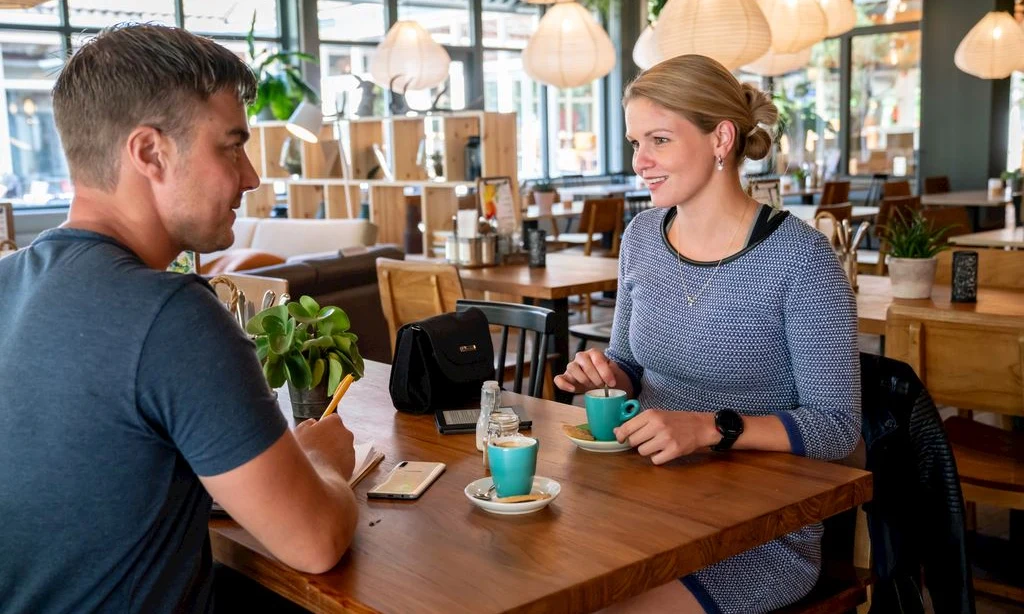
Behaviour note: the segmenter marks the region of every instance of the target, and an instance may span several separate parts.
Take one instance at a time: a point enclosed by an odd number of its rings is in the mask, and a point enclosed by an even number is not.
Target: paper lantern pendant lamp
[[[1009,13],[994,11],[988,13],[970,30],[957,47],[954,56],[954,63],[962,71],[982,79],[1000,79],[1008,77],[1014,70],[1020,68],[1024,54],[1024,32]]]
[[[377,47],[370,64],[370,71],[374,82],[385,88],[395,87],[397,91],[428,89],[443,83],[448,75],[450,58],[446,50],[432,39],[431,35],[415,21],[398,21],[391,28],[384,39]]]
[[[640,34],[633,48],[632,57],[635,64],[644,71],[660,61],[660,54],[655,36],[654,24],[650,24]]]
[[[827,18],[827,37],[833,37],[838,36],[852,29],[856,24],[856,10],[853,4],[852,0],[820,0],[820,5]]]
[[[731,71],[757,59],[769,50],[772,35],[767,20],[755,0],[669,0],[660,13],[655,35],[661,60],[687,54],[696,54],[712,57]]]
[[[742,67],[744,71],[766,77],[773,77],[783,75],[806,66],[810,62],[811,54],[811,46],[794,54],[778,54],[770,51],[757,60]]]
[[[777,53],[796,53],[826,38],[828,28],[827,18],[818,0],[758,0],[771,29],[772,37],[771,50]]]
[[[570,88],[585,85],[608,74],[615,65],[615,49],[608,35],[587,10],[577,2],[551,4],[541,20],[523,52],[523,65],[525,73],[534,80],[559,88]]]

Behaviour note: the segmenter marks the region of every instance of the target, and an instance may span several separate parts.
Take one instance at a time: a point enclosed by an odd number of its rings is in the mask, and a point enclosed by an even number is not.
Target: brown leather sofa
[[[340,307],[348,314],[351,321],[351,331],[359,337],[358,346],[361,354],[365,359],[391,363],[391,352],[388,328],[382,311],[377,279],[376,258],[404,259],[404,252],[394,245],[378,245],[361,250],[345,250],[341,253],[323,254],[295,257],[283,264],[243,271],[247,274],[288,279],[289,292],[294,301],[303,295],[309,295],[322,306],[331,305]]]

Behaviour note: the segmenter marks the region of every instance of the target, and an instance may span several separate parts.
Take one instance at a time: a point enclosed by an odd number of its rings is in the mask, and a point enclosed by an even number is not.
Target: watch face
[[[717,413],[716,418],[716,425],[721,433],[726,436],[733,436],[738,437],[743,431],[743,422],[742,418],[737,412],[730,410],[722,410]]]

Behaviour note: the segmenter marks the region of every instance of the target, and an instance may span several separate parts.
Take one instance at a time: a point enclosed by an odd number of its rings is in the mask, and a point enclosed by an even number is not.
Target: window
[[[602,95],[601,80],[587,85],[570,89],[559,89],[548,87],[549,132],[548,136],[550,153],[549,170],[552,176],[600,173],[602,161],[601,156],[603,135],[599,121]]]
[[[780,143],[780,153],[784,156],[789,168],[822,169],[823,175],[829,177],[839,173],[840,147],[838,136],[841,121],[839,99],[840,92],[839,57],[839,39],[830,39],[817,44],[812,49],[811,60],[807,67],[775,79],[774,99],[779,110],[781,122],[787,127]]]
[[[432,35],[434,40],[442,45],[467,46],[472,45],[470,29],[470,12],[467,0],[451,0],[443,4],[447,7],[464,5],[464,8],[442,8],[438,6],[439,2],[425,2],[421,0],[399,0],[398,7],[398,19],[417,22]]]
[[[850,174],[887,173],[898,176],[915,175],[919,134],[920,94],[920,30],[887,34],[857,36],[852,39],[852,63],[850,113]]]
[[[183,27],[191,31],[213,34],[238,35],[246,35],[252,25],[255,15],[255,35],[261,37],[280,37],[278,22],[277,0],[248,0],[244,3],[233,0],[184,0],[183,4],[185,16]],[[131,3],[137,3],[137,0],[122,0]]]
[[[1007,154],[1007,169],[1021,169],[1024,141],[1024,73],[1014,72],[1011,76],[1011,83],[1010,106],[1008,126],[1009,130]]]
[[[384,17],[383,0],[318,0],[318,14],[319,36],[322,41],[347,41],[358,42],[367,41],[378,42],[384,38],[387,30]]]
[[[895,23],[919,21],[922,17],[922,6],[925,0],[853,0],[857,11],[857,26],[885,25]]]
[[[7,24],[45,26],[56,26],[60,24],[60,6],[57,0],[50,0],[41,4],[31,8],[25,9],[3,9],[0,15],[0,22]]]
[[[358,115],[385,115],[385,98],[379,88],[372,85],[369,69],[370,59],[375,48],[371,46],[350,46],[330,44],[321,44],[320,53],[321,85],[321,96],[324,114],[329,115],[344,111],[347,116]],[[357,113],[363,103],[364,93],[368,90],[372,91],[374,101],[369,108]],[[351,75],[355,75],[371,85],[361,86],[360,80]]]
[[[123,22],[156,23],[164,25],[175,25],[175,13],[174,0],[149,0],[145,3],[134,0],[69,0],[69,20],[72,27],[102,28]]]
[[[535,30],[540,19],[539,11],[533,6],[520,6],[512,10],[484,10],[482,15],[483,29],[483,47],[490,47],[524,49],[530,37]]]
[[[544,172],[542,165],[542,134],[540,118],[540,85],[527,77],[522,67],[521,53],[513,51],[489,51],[484,51],[485,108],[489,111],[517,113],[517,136],[518,140],[519,174],[520,178],[531,178],[543,176]]]

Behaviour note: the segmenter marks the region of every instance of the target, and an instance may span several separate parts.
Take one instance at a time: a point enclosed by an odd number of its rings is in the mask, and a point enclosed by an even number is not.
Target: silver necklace
[[[696,294],[690,295],[683,270],[680,251],[676,248],[677,258],[677,265],[682,287],[687,303],[687,307],[693,307],[704,292],[709,286],[716,276],[724,260],[729,254],[724,255],[718,262],[708,279]],[[726,250],[733,244],[740,228],[746,218],[746,211],[742,217],[727,245]],[[675,223],[679,225],[680,219],[677,211]],[[682,233],[681,225],[677,232],[677,238]],[[678,238],[679,242],[681,246],[681,238]]]

